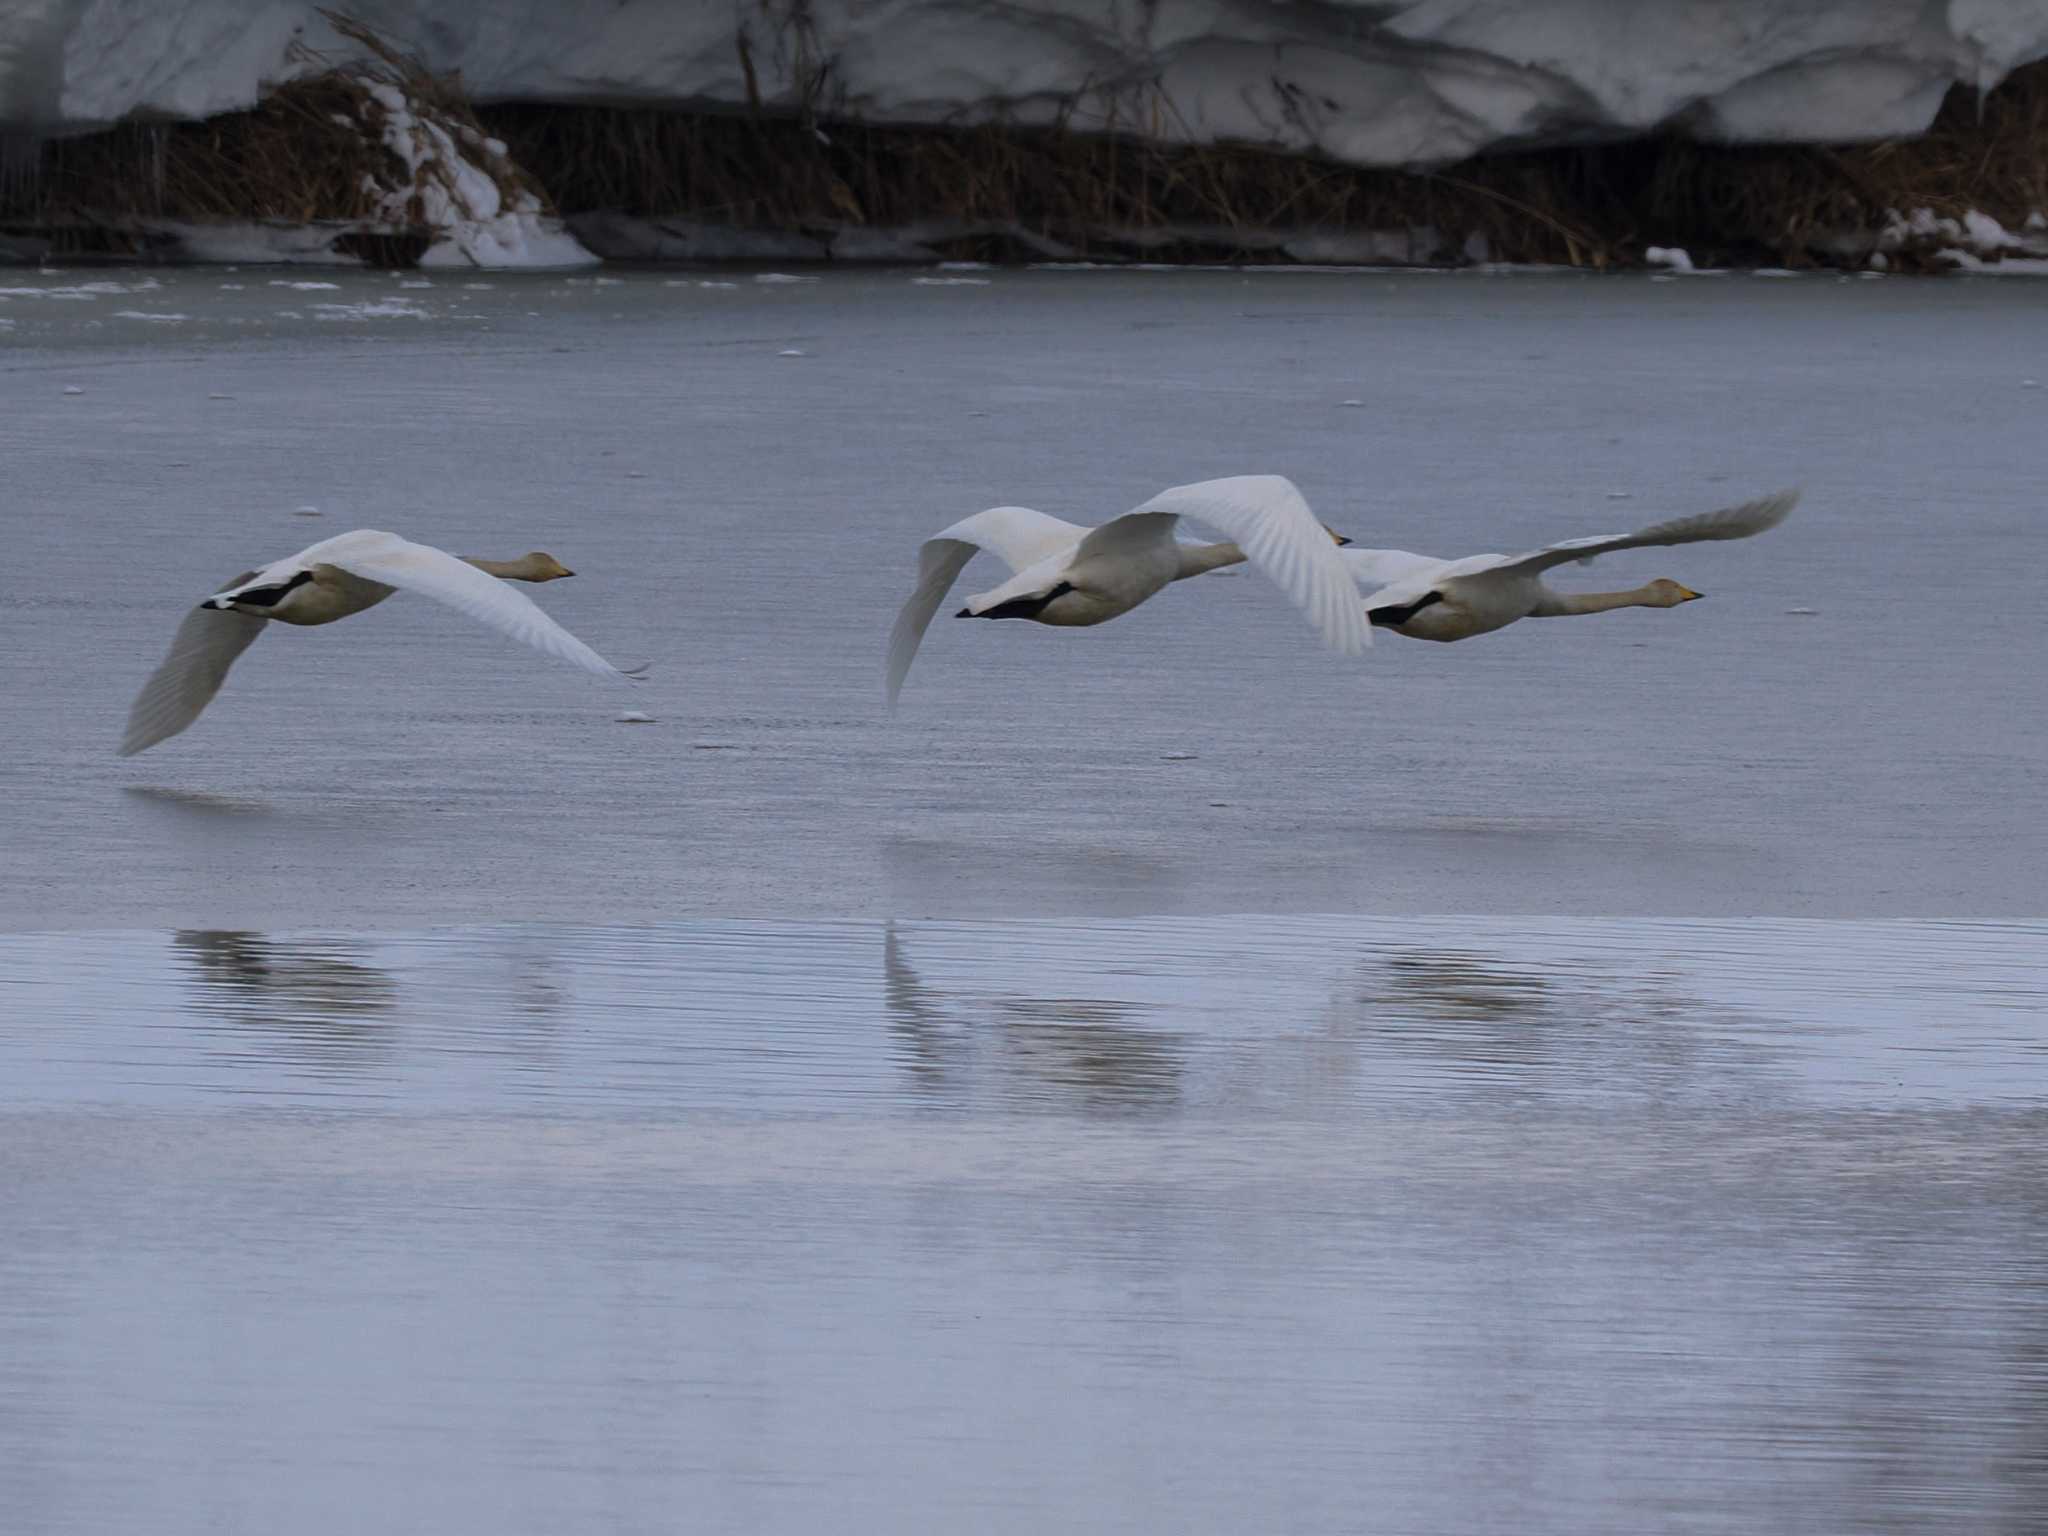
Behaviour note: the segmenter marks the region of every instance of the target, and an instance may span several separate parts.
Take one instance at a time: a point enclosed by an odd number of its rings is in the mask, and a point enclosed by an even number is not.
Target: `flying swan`
[[[932,617],[964,567],[979,550],[996,555],[1016,574],[1001,585],[970,599],[955,617],[1018,618],[1054,626],[1091,626],[1128,612],[1173,582],[1248,560],[1276,583],[1333,650],[1356,655],[1370,642],[1370,630],[1337,547],[1347,541],[1317,521],[1298,489],[1282,476],[1252,474],[1174,487],[1094,530],[1023,507],[1003,506],[976,513],[927,540],[921,548],[918,584],[895,620],[888,653],[887,694],[892,708]],[[1181,517],[1193,518],[1227,535],[1227,542],[1189,545],[1174,538]]]
[[[1663,522],[1632,533],[1565,540],[1516,557],[1489,554],[1448,561],[1397,550],[1343,549],[1339,554],[1365,598],[1370,623],[1413,638],[1450,642],[1489,632],[1525,618],[1590,614],[1628,607],[1672,608],[1702,596],[1675,581],[1661,578],[1627,591],[1569,594],[1556,592],[1540,576],[1554,567],[1624,549],[1751,537],[1779,525],[1791,511],[1800,493],[1792,490],[1729,508]]]
[[[272,620],[308,626],[330,623],[373,607],[399,590],[436,599],[520,641],[608,678],[628,677],[546,615],[530,599],[504,585],[504,581],[545,582],[574,574],[549,555],[537,551],[508,562],[461,557],[381,531],[362,529],[338,535],[263,568],[239,575],[189,613],[176,633],[167,656],[145,684],[132,707],[118,755],[130,757],[186,729],[213,699],[232,665]]]

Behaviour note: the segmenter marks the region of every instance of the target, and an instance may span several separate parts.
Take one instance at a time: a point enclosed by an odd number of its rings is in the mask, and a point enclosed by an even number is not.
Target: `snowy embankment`
[[[590,198],[566,228],[469,107],[496,103],[615,104],[799,120],[805,135],[844,120],[887,125],[1004,123],[1115,131],[1158,146],[1226,145],[1308,153],[1358,167],[1431,168],[1491,151],[1672,136],[1722,144],[1848,144],[1922,133],[1957,82],[1984,92],[2048,51],[2048,5],[2035,0],[1477,0],[1155,0],[1077,5],[1071,0],[515,0],[361,0],[341,22],[302,0],[20,0],[0,7],[0,179],[35,160],[34,143],[123,122],[200,119],[243,110],[274,88],[330,71],[354,82],[352,115],[330,119],[360,134],[365,195],[306,222],[303,201],[272,199],[278,222],[197,222],[217,212],[113,221],[152,253],[207,259],[356,263],[368,238],[407,244],[398,261],[492,267],[576,265],[596,258],[912,260],[977,242],[1039,258],[1177,250],[1275,260],[1448,265],[1550,256],[1489,248],[1484,220],[1434,205],[1380,212],[1385,229],[1312,222],[1266,227],[1273,215],[1203,207],[1126,223],[1116,211],[1034,223],[1011,208],[977,220],[927,202],[879,219],[833,207],[786,208],[744,230],[712,222],[746,196],[658,204],[631,219]],[[1940,179],[1863,198],[1858,211],[1735,231],[1663,228],[1655,262],[1689,264],[1674,244],[1727,237],[1796,262],[1916,269],[1994,265],[2011,272],[2048,251],[2024,201],[1988,201],[2018,233],[2008,234]],[[1601,265],[1640,258],[1641,221],[1564,230],[1565,260]],[[1475,193],[1545,219],[1515,187]],[[779,166],[756,168],[754,185],[777,184]]]
[[[1149,0],[1143,4],[1049,0],[724,0],[615,0],[602,6],[578,0],[356,0],[348,14],[418,53],[433,72],[459,71],[472,100],[761,108],[896,124],[998,122],[1116,129],[1170,142],[1263,144],[1368,166],[1444,165],[1490,149],[1676,132],[1722,143],[1851,142],[1923,132],[1953,83],[1989,89],[2016,67],[2048,55],[2048,7],[2035,0],[1331,0]],[[0,130],[45,134],[83,131],[136,117],[194,119],[249,107],[267,84],[310,69],[306,47],[338,60],[365,54],[304,0],[20,0],[0,9]]]
[[[599,260],[542,207],[541,200],[525,187],[502,142],[437,111],[434,102],[408,93],[402,80],[365,73],[358,81],[357,112],[352,125],[337,115],[337,125],[357,127],[367,143],[379,146],[388,154],[364,158],[378,169],[363,171],[362,192],[375,202],[369,218],[316,224],[202,223],[171,220],[144,221],[152,234],[167,242],[167,254],[196,261],[358,265],[361,261],[346,242],[364,234],[410,234],[427,240],[416,261],[421,267],[569,268],[593,265]]]

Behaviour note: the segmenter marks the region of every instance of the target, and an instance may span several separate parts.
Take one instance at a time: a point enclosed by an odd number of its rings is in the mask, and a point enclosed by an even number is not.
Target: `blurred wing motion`
[[[1344,654],[1357,655],[1371,642],[1369,622],[1339,548],[1292,482],[1281,476],[1255,475],[1223,478],[1168,489],[1098,531],[1094,538],[1112,537],[1119,524],[1151,514],[1167,513],[1206,523],[1239,545],[1249,562],[1270,578],[1307,617],[1326,645]]]
[[[188,613],[177,630],[165,659],[147,680],[131,708],[118,755],[130,757],[184,730],[196,720],[220,689],[232,665],[270,622],[254,615],[196,607]],[[255,572],[245,572],[225,584],[230,589],[254,579]]]
[[[1631,548],[1746,538],[1768,531],[1783,522],[1798,501],[1800,492],[1794,489],[1732,507],[1663,522],[1626,535],[1604,535],[1562,541],[1522,555],[1499,560],[1500,570],[1532,575],[1574,561],[1587,562],[1601,554]]]

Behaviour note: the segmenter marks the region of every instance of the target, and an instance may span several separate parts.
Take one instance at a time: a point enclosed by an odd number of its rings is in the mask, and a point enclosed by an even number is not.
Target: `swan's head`
[[[1647,591],[1654,606],[1675,607],[1687,602],[1699,599],[1703,595],[1686,587],[1677,581],[1666,578],[1660,578],[1648,584]]]
[[[1351,545],[1354,541],[1349,537],[1324,524],[1325,532],[1329,534],[1337,546],[1342,547]]]
[[[534,550],[521,557],[518,563],[525,567],[528,573],[525,579],[532,582],[543,582],[571,577],[576,574],[549,554]]]

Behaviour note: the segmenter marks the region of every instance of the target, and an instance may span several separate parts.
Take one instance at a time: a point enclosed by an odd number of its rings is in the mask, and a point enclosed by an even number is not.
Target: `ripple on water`
[[[1537,1531],[2025,1529],[2048,1503],[2048,1272],[2041,1255],[2048,924],[1264,918],[1092,922],[692,923],[650,928],[504,926],[383,935],[196,932],[0,936],[0,1159],[9,1190],[0,1232],[0,1529],[54,1532],[260,1528],[319,1534],[417,1523],[478,1534],[577,1528],[598,1504],[619,1528],[776,1529],[1228,1531],[1356,1528]]]
[[[2048,926],[2004,924],[1255,917],[1010,923],[689,923],[647,928],[506,926],[367,936],[203,932],[0,936],[0,981],[40,1027],[0,1040],[16,1106],[78,1102],[201,1103],[222,1094],[283,1105],[334,1093],[393,1108],[623,1113],[1000,1112],[1155,1113],[1202,1120],[1430,1113],[1466,1101],[1602,1113],[1654,1103],[1662,1110],[2032,1103],[2048,1037]]]

